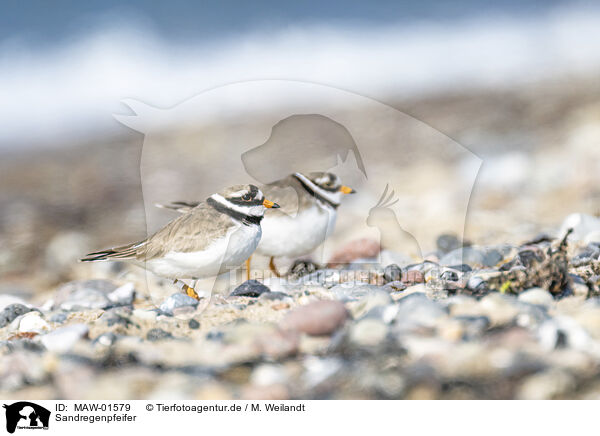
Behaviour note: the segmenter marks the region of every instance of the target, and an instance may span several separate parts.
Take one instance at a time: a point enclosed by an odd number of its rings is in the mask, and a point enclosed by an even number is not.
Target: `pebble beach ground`
[[[290,277],[246,282],[226,296],[216,296],[203,311],[196,310],[198,302],[179,293],[167,297],[158,308],[135,284],[115,273],[112,279],[80,280],[62,284],[50,298],[35,303],[24,298],[4,295],[0,298],[0,389],[3,397],[21,398],[114,399],[140,398],[245,399],[494,399],[599,398],[600,388],[600,240],[596,240],[600,219],[576,214],[564,223],[574,229],[568,238],[540,235],[521,245],[464,246],[451,235],[440,235],[437,248],[423,263],[380,265],[360,255],[373,252],[372,241],[360,240],[339,250],[354,259],[346,264],[303,271],[301,267]]]
[[[287,278],[259,277],[257,282],[237,283],[198,303],[164,284],[149,292],[142,270],[118,264],[81,265],[76,261],[88,252],[140,239],[147,235],[140,177],[141,135],[69,148],[1,156],[0,163],[0,340],[0,397],[27,399],[445,399],[600,398],[600,189],[600,89],[595,78],[533,84],[522,89],[475,92],[399,102],[398,108],[427,123],[481,156],[483,164],[470,199],[467,217],[451,212],[458,195],[449,181],[459,180],[463,166],[459,158],[444,156],[438,162],[424,145],[424,156],[408,153],[398,169],[377,161],[368,169],[387,171],[403,206],[398,220],[415,227],[424,259],[414,260],[401,244],[383,247],[358,230],[365,223],[350,214],[348,204],[342,204],[331,249],[318,265],[298,265]],[[357,208],[368,212],[382,193],[383,185],[372,192],[360,191],[353,201],[366,201]],[[171,173],[158,180],[178,180]],[[164,197],[168,201],[195,197]],[[190,138],[182,134],[182,148]],[[201,134],[210,138],[211,128]]]

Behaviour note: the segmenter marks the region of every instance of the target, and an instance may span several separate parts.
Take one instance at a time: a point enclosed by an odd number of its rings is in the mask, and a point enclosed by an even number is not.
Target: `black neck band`
[[[293,176],[300,182],[303,187],[310,195],[314,197],[318,200],[324,203],[325,203],[335,209],[339,206],[339,205],[324,197],[317,192],[303,180],[299,177],[295,175]]]
[[[207,199],[207,203],[219,212],[227,215],[236,220],[241,222],[246,225],[259,225],[263,217],[264,216],[257,216],[244,214],[240,212],[231,209],[222,204],[210,197]]]

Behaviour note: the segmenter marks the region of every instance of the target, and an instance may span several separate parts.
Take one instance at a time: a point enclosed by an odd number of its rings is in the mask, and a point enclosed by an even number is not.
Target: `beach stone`
[[[107,295],[108,299],[115,305],[120,306],[131,305],[135,298],[136,293],[134,283],[128,283],[119,287]]]
[[[146,339],[150,341],[159,341],[167,339],[171,339],[173,338],[172,334],[159,328],[155,328],[150,330],[149,330],[146,336]]]
[[[517,399],[528,400],[541,400],[554,399],[568,392],[576,387],[576,381],[574,377],[565,371],[557,369],[553,369],[529,376],[522,382],[516,395]]]
[[[181,293],[175,293],[170,296],[161,304],[159,308],[162,313],[169,316],[173,316],[176,309],[183,308],[191,308],[195,309],[199,301],[185,294]]]
[[[400,281],[402,278],[402,270],[399,266],[395,264],[391,264],[391,265],[386,266],[383,273],[383,277],[385,282],[386,283],[394,281]]]
[[[551,294],[547,291],[543,289],[539,288],[531,288],[520,293],[518,297],[519,301],[542,306],[547,307],[551,306],[554,300]]]
[[[571,348],[583,351],[589,351],[597,348],[594,344],[588,332],[573,319],[567,316],[561,315],[548,320],[541,324],[538,330],[538,336],[540,344],[546,349],[549,350],[564,348]]]
[[[291,301],[291,298],[289,294],[281,292],[267,292],[260,295],[259,299],[262,300],[272,301],[277,300],[282,300],[287,299]]]
[[[107,332],[100,335],[94,339],[93,344],[95,345],[99,345],[104,347],[108,347],[113,345],[118,339],[118,337],[115,333],[111,332]]]
[[[67,319],[67,314],[64,312],[53,313],[49,318],[49,321],[55,323],[60,324],[64,323]]]
[[[72,349],[76,342],[87,335],[89,330],[88,326],[84,324],[73,324],[68,326],[62,327],[40,337],[41,344],[49,351],[61,354],[61,353],[65,353]]]
[[[575,213],[566,217],[561,226],[558,237],[565,235],[568,229],[572,228],[573,232],[568,237],[569,240],[584,241],[589,234],[600,231],[600,218],[591,215],[580,213]]]
[[[341,274],[340,270],[327,268],[325,269],[319,270],[307,276],[301,278],[302,283],[306,285],[317,285],[322,286],[326,288],[330,288],[341,283]]]
[[[191,329],[195,330],[200,328],[200,322],[194,319],[190,319],[188,323],[188,327]]]
[[[379,287],[374,285],[370,285],[363,282],[346,282],[335,286],[330,289],[331,294],[337,299],[345,302],[350,301],[356,301],[371,293],[380,291],[382,289]]]
[[[70,282],[64,285],[57,291],[54,303],[54,307],[67,311],[77,311],[103,309],[113,306],[107,295],[117,288],[112,282],[105,280],[88,280],[86,281],[78,281]]]
[[[259,364],[252,372],[250,376],[250,381],[253,385],[260,386],[267,386],[279,384],[284,384],[289,380],[285,370],[281,365],[271,364]]]
[[[287,313],[281,323],[281,327],[285,329],[294,330],[314,336],[329,335],[342,326],[348,318],[348,313],[343,303],[336,301],[317,301],[304,306],[299,307]]]
[[[22,304],[18,303],[14,303],[6,306],[0,313],[0,328],[4,327],[12,322],[18,317],[32,311],[33,309]]]
[[[380,306],[385,306],[393,302],[388,292],[378,289],[360,299],[359,301],[351,303],[350,306],[352,314],[355,318],[359,318],[371,310],[375,307]]]
[[[240,285],[233,291],[231,292],[230,296],[258,297],[262,294],[270,292],[269,288],[256,280],[248,280]]]
[[[387,325],[377,319],[367,318],[357,322],[357,323],[351,326],[349,335],[350,341],[356,345],[363,347],[371,347],[380,344],[385,338],[387,334]]]
[[[480,300],[479,305],[493,326],[500,326],[509,324],[516,318],[519,313],[519,309],[516,297],[502,294],[495,292],[487,295]]]
[[[410,330],[416,327],[424,327],[433,328],[439,319],[447,316],[448,311],[444,306],[429,299],[422,293],[414,293],[399,300],[397,304],[398,308],[395,321],[395,331],[405,331]]]
[[[335,252],[329,260],[329,265],[342,264],[347,264],[362,258],[376,258],[379,254],[380,250],[380,246],[379,242],[372,239],[362,238],[350,242]]]
[[[461,247],[450,252],[443,256],[440,260],[440,265],[448,266],[465,263],[471,265],[484,265],[484,252],[478,248],[470,247]]]
[[[26,302],[26,301],[21,298],[8,294],[0,294],[0,311],[2,311],[7,307],[14,304],[19,304],[27,307],[29,306]]]
[[[44,320],[39,312],[35,311],[31,311],[24,315],[22,317],[19,324],[19,332],[31,332],[40,333],[44,331],[48,331],[50,329],[50,325]]]
[[[455,234],[443,234],[437,237],[436,243],[437,249],[444,255],[461,247],[461,243],[458,238]]]

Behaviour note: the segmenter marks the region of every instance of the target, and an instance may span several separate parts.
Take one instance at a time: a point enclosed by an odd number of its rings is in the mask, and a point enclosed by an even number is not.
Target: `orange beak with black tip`
[[[340,188],[340,192],[341,192],[344,194],[353,194],[357,192],[353,189],[347,186],[341,186]]]
[[[280,206],[276,203],[273,202],[266,199],[264,199],[263,202],[263,206],[267,208],[280,208]]]

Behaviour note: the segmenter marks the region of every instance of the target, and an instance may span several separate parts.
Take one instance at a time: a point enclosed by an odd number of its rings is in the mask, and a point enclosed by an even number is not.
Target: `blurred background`
[[[170,109],[208,90],[235,83],[269,79],[314,83],[352,93],[393,108],[429,133],[411,136],[412,143],[424,146],[417,153],[393,150],[400,162],[391,169],[384,155],[369,168],[376,173],[379,165],[388,172],[405,207],[396,212],[412,225],[424,252],[433,248],[438,234],[451,231],[478,243],[519,243],[541,232],[555,232],[566,215],[572,212],[596,214],[600,211],[600,7],[594,2],[520,0],[499,2],[455,1],[304,2],[283,4],[272,1],[143,2],[91,1],[22,2],[7,0],[0,7],[0,170],[0,292],[36,293],[81,274],[74,260],[89,251],[146,237],[147,229],[140,170],[145,135],[114,118],[132,114],[132,107],[122,101],[141,101],[153,108]],[[199,121],[178,131],[176,118],[168,127],[170,142],[180,149],[201,138],[205,147],[217,147],[215,127]],[[460,145],[455,153],[442,155],[432,151],[441,140]],[[453,209],[453,186],[459,181],[466,204]],[[371,124],[377,132],[377,124],[355,105],[350,118]],[[382,187],[365,192],[368,203],[354,208],[372,208],[381,193]],[[348,213],[338,227],[354,238],[362,235],[348,231],[353,216]],[[293,95],[284,94],[278,104],[294,99]],[[410,186],[410,194],[404,194],[399,186]],[[217,131],[236,125],[236,119]],[[242,111],[238,119],[249,120]]]

